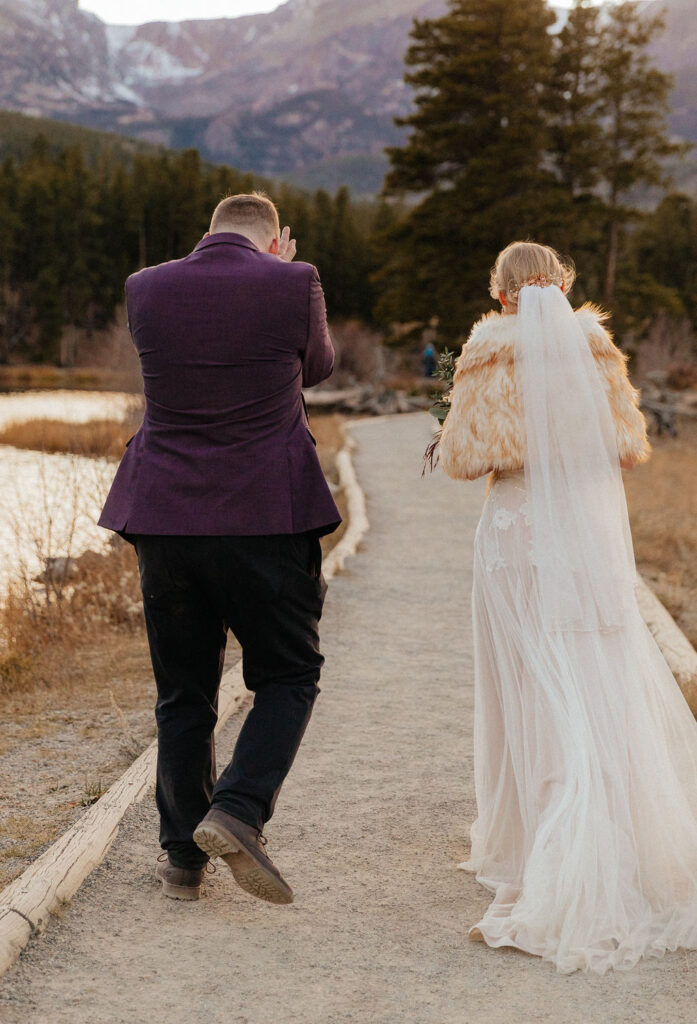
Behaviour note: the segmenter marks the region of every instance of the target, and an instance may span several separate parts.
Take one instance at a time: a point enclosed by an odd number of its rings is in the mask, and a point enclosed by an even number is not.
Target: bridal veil
[[[640,615],[635,594],[636,575],[620,466],[607,397],[584,335],[565,296],[557,285],[538,282],[521,288],[515,327],[516,376],[524,411],[527,453],[524,471],[503,474],[493,484],[476,534],[473,603],[475,646],[475,778],[479,816],[472,827],[472,857],[466,865],[496,895],[477,927],[489,946],[515,946],[551,961],[561,972],[630,968],[641,956],[659,956],[678,947],[697,947],[697,725],[664,659]]]

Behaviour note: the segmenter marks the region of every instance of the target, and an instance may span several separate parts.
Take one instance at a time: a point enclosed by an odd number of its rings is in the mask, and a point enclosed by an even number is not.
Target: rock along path
[[[419,414],[357,424],[356,470],[367,495],[371,528],[359,553],[331,587],[322,629],[327,663],[315,716],[268,831],[271,851],[297,892],[294,906],[276,909],[246,897],[223,865],[207,879],[200,903],[165,901],[152,874],[159,846],[153,798],[130,811],[108,856],[53,925],[27,949],[0,991],[0,1020],[5,1024],[410,1024],[620,1024],[697,1024],[697,955],[679,952],[622,974],[558,976],[549,965],[519,953],[467,943],[467,928],[479,918],[490,897],[472,878],[454,867],[467,856],[466,830],[474,811],[472,775],[472,655],[470,604],[472,542],[484,495],[484,484],[458,485],[438,471],[427,480],[420,479],[420,455],[431,435],[428,417]],[[230,753],[241,721],[238,715],[225,729],[218,752],[221,763]]]

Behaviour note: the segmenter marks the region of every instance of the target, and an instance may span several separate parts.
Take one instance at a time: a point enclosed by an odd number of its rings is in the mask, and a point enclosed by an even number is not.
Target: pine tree
[[[286,185],[282,185],[276,198],[282,227],[286,225],[290,227],[292,236],[297,239],[298,256],[300,260],[314,264],[316,260],[314,249],[313,227],[311,210],[307,197]]]
[[[22,228],[18,207],[19,185],[19,174],[13,159],[6,159],[0,168],[0,363],[5,363],[13,349],[24,340],[31,318],[29,307],[21,291],[16,285],[14,272],[16,247]]]
[[[626,201],[632,190],[641,185],[659,185],[665,183],[663,160],[685,148],[670,141],[666,122],[672,78],[655,67],[648,49],[656,34],[662,30],[665,21],[662,13],[648,16],[638,0],[625,0],[609,8],[607,23],[603,26],[598,51],[600,78],[598,116],[603,126],[601,181],[607,209],[607,238],[604,301],[610,308],[614,305],[618,262],[623,227],[631,219],[633,211]]]
[[[93,261],[95,265],[93,299],[98,326],[105,326],[112,320],[116,307],[124,301],[124,281],[138,265],[139,248],[138,243],[138,224],[134,214],[131,179],[123,165],[115,165],[107,158],[99,164],[96,173],[97,202],[99,213],[99,220],[95,233]]]
[[[345,317],[356,314],[369,316],[372,303],[369,289],[365,287],[369,271],[369,253],[364,243],[359,236],[348,188],[344,187],[338,190],[333,203],[333,218],[331,244],[332,254],[336,265],[333,283],[335,292],[331,297],[331,304],[335,315]]]
[[[645,216],[630,240],[630,251],[619,288],[623,305],[627,305],[636,320],[654,316],[658,312],[667,312],[678,317],[688,316],[693,330],[697,327],[697,203],[688,196],[676,193],[666,196],[655,210]]]
[[[189,149],[177,155],[173,165],[170,186],[172,197],[171,225],[172,229],[171,252],[170,258],[178,258],[190,252],[200,240],[207,229],[212,211],[207,207],[201,158],[197,150]]]
[[[335,262],[332,241],[334,213],[332,197],[324,190],[319,190],[313,195],[310,216],[312,245],[311,250],[313,263],[317,266],[323,285],[330,314],[334,313],[333,304],[336,291],[335,282]]]
[[[35,320],[38,331],[36,343],[31,353],[32,361],[39,363],[51,362],[59,366],[61,354],[60,344],[65,324],[65,313],[63,305],[61,284],[56,268],[46,265],[40,271],[33,285],[34,298]]]
[[[554,49],[549,29],[555,18],[544,0],[450,0],[448,12],[440,19],[415,22],[406,62],[410,69],[407,80],[415,89],[415,112],[400,123],[412,130],[407,145],[389,151],[392,167],[386,182],[386,194],[428,193],[390,235],[394,251],[380,279],[386,288],[377,309],[382,320],[425,320],[437,313],[445,336],[462,334],[472,316],[486,307],[487,272],[499,249],[516,236],[543,232],[550,222],[554,178],[544,159],[548,144],[548,108]]]
[[[95,256],[94,246],[99,218],[94,173],[86,166],[82,151],[79,147],[71,147],[59,156],[54,167],[56,185],[54,207],[55,230],[58,247],[51,260],[46,253],[47,263],[55,272],[65,324],[74,327],[91,327],[90,315],[99,268]],[[75,332],[70,331],[60,349],[59,360],[62,365],[73,365],[76,354],[74,347]]]
[[[124,279],[140,267],[186,256],[207,230],[213,208],[226,195],[253,190],[258,184],[253,177],[230,168],[204,166],[196,150],[135,156],[131,162],[115,160],[109,148],[92,160],[82,147],[52,150],[43,136],[37,136],[20,165],[7,160],[0,167],[0,363],[21,345],[23,357],[39,361],[71,362],[82,332],[109,325],[123,300]],[[287,186],[278,191],[283,221],[290,224],[299,240],[301,258],[318,264],[324,276],[332,312],[343,316],[368,315],[372,302],[369,276],[372,269],[369,240],[373,213],[355,206],[345,189],[333,197],[322,191],[313,197]],[[266,185],[272,198],[276,190]]]
[[[605,210],[598,188],[603,172],[603,129],[599,115],[601,78],[599,64],[600,42],[602,31],[600,7],[586,0],[576,0],[562,28],[555,36],[555,57],[551,96],[551,156],[559,181],[557,223],[548,240],[563,252],[572,254],[579,273],[578,298],[599,297],[602,293],[604,270],[602,254],[604,248]]]
[[[563,27],[556,37],[556,52],[552,85],[553,91],[551,140],[560,181],[565,192],[574,199],[587,195],[597,184],[601,176],[601,159],[602,128],[598,114],[600,104],[599,55],[602,32],[600,9],[588,0],[576,0]]]

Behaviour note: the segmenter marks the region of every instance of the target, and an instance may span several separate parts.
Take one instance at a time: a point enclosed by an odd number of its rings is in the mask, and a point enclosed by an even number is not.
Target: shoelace
[[[212,874],[216,873],[217,869],[215,865],[210,861],[208,861],[205,866],[205,870],[207,874]],[[168,855],[166,851],[157,857],[157,861],[161,863],[167,861],[168,861]]]
[[[270,863],[274,864],[273,860],[268,853],[266,849],[268,842],[268,838],[259,831],[258,836],[260,845],[264,848],[265,855]]]

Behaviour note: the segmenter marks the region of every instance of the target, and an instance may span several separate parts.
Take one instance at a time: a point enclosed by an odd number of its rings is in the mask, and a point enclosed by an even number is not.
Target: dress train
[[[697,948],[697,725],[637,606],[620,628],[565,632],[544,630],[526,502],[525,473],[506,473],[493,483],[476,535],[473,604],[475,652],[475,776],[478,816],[471,829],[472,855],[464,867],[495,895],[477,928],[489,946],[513,946],[553,962],[559,971],[629,969],[643,956],[657,956],[680,947]]]

